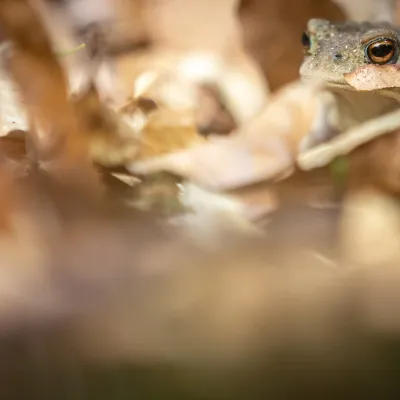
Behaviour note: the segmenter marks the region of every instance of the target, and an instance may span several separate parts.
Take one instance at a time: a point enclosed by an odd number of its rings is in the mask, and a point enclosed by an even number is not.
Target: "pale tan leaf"
[[[28,127],[25,110],[24,109],[20,102],[18,90],[16,86],[4,69],[0,61],[0,135],[3,136],[13,130],[27,131]],[[0,59],[2,56],[2,51],[0,51]]]
[[[344,75],[346,82],[357,90],[362,91],[368,91],[389,88],[400,87],[400,70],[398,64],[379,65],[369,64],[361,67],[349,73]]]
[[[179,175],[216,190],[227,190],[264,180],[273,179],[278,177],[292,168],[295,155],[304,144],[304,139],[310,134],[315,135],[315,119],[324,103],[317,95],[320,89],[318,85],[306,86],[297,82],[284,88],[272,98],[269,104],[261,115],[250,124],[229,137],[212,140],[205,144],[197,147],[168,155],[134,163],[129,166],[130,170],[137,173],[146,174],[165,170]],[[318,133],[323,127],[317,126]]]

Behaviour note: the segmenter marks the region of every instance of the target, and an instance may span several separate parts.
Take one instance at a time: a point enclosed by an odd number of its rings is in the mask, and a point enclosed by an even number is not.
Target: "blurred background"
[[[285,116],[295,114],[293,130],[303,127],[289,96],[279,90],[298,79],[303,55],[301,36],[310,18],[400,23],[400,1],[384,0],[0,0],[1,77],[0,86],[1,167],[0,176],[0,399],[135,399],[240,400],[318,398],[399,398],[400,324],[397,311],[400,304],[400,216],[397,179],[397,131],[365,158],[347,186],[332,180],[332,168],[283,174],[273,183],[246,177],[231,191],[208,190],[191,183],[219,181],[207,167],[217,159],[226,172],[214,188],[234,181],[249,165],[237,159],[234,145],[232,158],[206,152],[194,155],[194,170],[183,156],[175,168],[188,179],[182,182],[174,174],[145,177],[128,169],[132,160],[144,160],[231,137],[230,133],[256,130],[263,139],[266,126],[250,125],[274,98],[283,99],[283,106],[272,110],[277,122],[286,122]],[[367,172],[377,159],[386,161],[376,168],[383,177],[394,171],[396,184],[377,191]],[[98,200],[94,183],[99,175],[113,206]],[[299,105],[313,107],[312,93],[298,91]],[[13,60],[6,39],[16,42],[22,52]],[[85,138],[96,174],[86,166]],[[44,118],[47,135],[35,128]]]

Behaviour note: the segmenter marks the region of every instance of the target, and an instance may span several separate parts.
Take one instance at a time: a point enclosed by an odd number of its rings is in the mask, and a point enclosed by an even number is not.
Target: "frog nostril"
[[[341,53],[336,53],[335,55],[334,53],[333,59],[334,57],[334,61],[338,61],[342,59],[343,57]]]

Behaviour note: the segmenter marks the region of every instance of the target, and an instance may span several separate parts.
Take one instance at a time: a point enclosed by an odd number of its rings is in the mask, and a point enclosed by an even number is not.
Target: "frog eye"
[[[304,50],[308,52],[311,46],[311,42],[310,37],[307,32],[303,32],[302,37],[301,39]]]
[[[309,54],[308,55],[312,54],[313,51],[315,51],[315,36],[311,34],[308,32],[303,32],[301,39],[303,47],[305,54]]]
[[[366,53],[367,57],[371,63],[378,64],[385,64],[389,63],[393,61],[397,53],[397,45],[395,41],[391,39],[382,38],[375,41],[369,44],[366,48]]]

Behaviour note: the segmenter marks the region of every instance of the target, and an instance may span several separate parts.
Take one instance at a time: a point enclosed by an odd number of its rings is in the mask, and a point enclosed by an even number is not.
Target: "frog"
[[[359,146],[377,137],[400,129],[400,29],[386,22],[356,22],[348,21],[337,23],[321,19],[311,19],[301,39],[305,55],[299,71],[301,80],[305,82],[318,79],[323,81],[325,89],[334,99],[331,103],[331,116],[325,129],[325,141],[300,152],[297,158],[297,163],[300,169],[307,170],[328,165],[336,156],[347,154]]]

